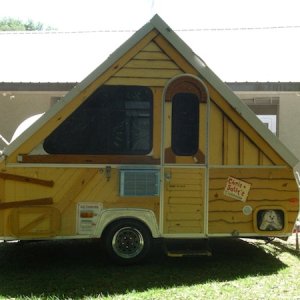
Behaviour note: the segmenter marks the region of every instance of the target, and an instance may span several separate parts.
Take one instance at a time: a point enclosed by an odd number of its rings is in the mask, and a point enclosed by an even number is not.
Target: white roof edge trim
[[[262,137],[270,146],[274,148],[283,159],[293,168],[298,163],[298,159],[269,129],[265,127],[252,110],[238,98],[228,86],[210,69],[200,57],[196,55],[188,45],[173,31],[170,28],[157,14],[150,20],[159,31],[185,58],[199,73],[199,77],[204,79],[212,85],[220,94]]]
[[[197,66],[197,68],[201,67],[205,68],[206,64],[203,59],[196,54],[166,23],[156,14],[150,21],[157,30],[180,52],[181,56],[182,55],[192,64],[192,60]]]

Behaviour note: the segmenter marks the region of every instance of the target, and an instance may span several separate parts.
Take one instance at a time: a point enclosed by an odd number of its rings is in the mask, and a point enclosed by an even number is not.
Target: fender
[[[114,208],[112,209],[105,209],[101,212],[96,228],[95,232],[99,238],[107,226],[111,223],[115,221],[119,220],[123,218],[126,219],[130,218],[138,220],[145,224],[149,229],[153,237],[153,238],[157,238],[161,236],[159,232],[157,221],[153,211],[145,209],[129,208]]]

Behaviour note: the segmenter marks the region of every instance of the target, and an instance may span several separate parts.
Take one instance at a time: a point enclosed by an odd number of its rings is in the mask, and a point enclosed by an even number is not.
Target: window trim
[[[198,77],[192,74],[181,74],[171,79],[165,87],[163,97],[163,102],[166,103],[171,102],[174,95],[179,92],[183,93],[186,92],[191,92],[197,95],[199,100],[199,110],[200,108],[200,103],[207,103],[206,113],[208,118],[209,97],[209,93],[206,84]],[[208,123],[206,118],[205,142],[205,150],[204,154],[199,147],[198,150],[194,155],[184,156],[177,156],[180,157],[192,157],[194,162],[197,164],[207,164],[207,158],[206,153],[208,149]],[[176,163],[176,159],[177,155],[173,151],[170,144],[168,147],[164,146],[163,150],[163,157],[164,163],[168,164],[172,164]],[[165,123],[166,120],[162,121]],[[199,130],[201,130],[200,127],[199,125]],[[200,138],[199,141],[200,144]]]
[[[279,233],[285,233],[288,227],[288,219],[286,209],[280,206],[259,206],[257,207],[256,207],[253,214],[254,214],[253,221],[254,230],[255,232],[261,234],[259,235],[269,236],[276,235]],[[261,211],[265,211],[270,210],[279,210],[283,212],[284,219],[283,222],[283,228],[280,230],[273,230],[269,231],[267,230],[263,230],[259,229],[258,224],[258,213]]]

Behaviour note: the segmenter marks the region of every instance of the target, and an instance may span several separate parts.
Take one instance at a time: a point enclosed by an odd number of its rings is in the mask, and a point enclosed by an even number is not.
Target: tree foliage
[[[54,28],[50,27],[46,27],[40,22],[35,22],[31,20],[26,21],[22,21],[18,19],[10,18],[2,18],[4,19],[0,19],[0,31],[35,31],[50,30],[54,30]]]

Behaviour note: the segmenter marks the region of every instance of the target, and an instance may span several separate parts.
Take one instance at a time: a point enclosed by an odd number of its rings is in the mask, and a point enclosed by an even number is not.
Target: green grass
[[[97,241],[61,241],[26,243],[0,243],[0,299],[132,299],[219,299],[300,299],[300,256],[295,251],[279,241],[267,244],[261,241],[251,241],[231,240],[214,240],[211,245],[214,253],[213,257],[187,258],[169,258],[156,251],[144,264],[131,266],[117,266],[108,261]]]

